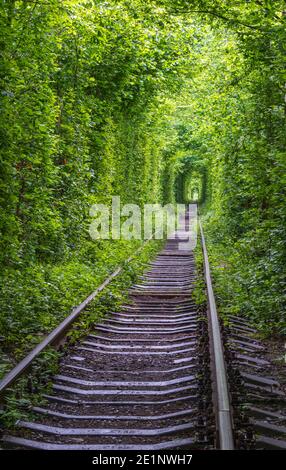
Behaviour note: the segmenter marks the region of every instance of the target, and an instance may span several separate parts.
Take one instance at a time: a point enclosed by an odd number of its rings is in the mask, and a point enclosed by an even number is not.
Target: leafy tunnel
[[[180,169],[177,175],[176,184],[176,202],[183,203],[187,204],[191,202],[195,202],[201,205],[205,203],[207,195],[207,168],[202,161],[194,156],[187,156],[180,160]]]
[[[284,1],[188,0],[53,0],[47,1],[2,0],[0,4],[1,56],[0,82],[1,89],[0,144],[1,198],[0,209],[1,239],[0,243],[1,287],[0,302],[1,370],[5,371],[11,363],[63,318],[72,306],[84,298],[141,244],[141,240],[91,240],[88,231],[90,222],[89,209],[94,204],[110,204],[112,196],[120,196],[122,203],[136,204],[198,201],[207,236],[219,308],[222,314],[242,312],[250,317],[264,333],[285,331],[286,273],[285,239],[286,235],[285,76],[286,18]],[[115,303],[121,296],[119,290],[112,296]],[[108,295],[103,301],[103,310],[110,300]]]

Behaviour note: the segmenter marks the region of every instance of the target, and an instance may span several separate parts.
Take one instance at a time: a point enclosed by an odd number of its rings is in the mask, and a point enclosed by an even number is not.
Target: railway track
[[[2,445],[6,448],[54,450],[99,450],[228,449],[286,449],[285,416],[281,411],[285,397],[278,383],[270,377],[271,365],[265,358],[264,346],[255,338],[255,332],[244,318],[231,317],[229,327],[223,327],[218,320],[212,289],[205,243],[202,237],[205,260],[205,272],[209,303],[209,308],[202,311],[195,305],[192,294],[196,273],[193,251],[180,251],[181,236],[179,230],[175,238],[167,241],[165,247],[152,263],[138,285],[133,286],[129,293],[130,302],[119,312],[110,313],[88,336],[69,349],[61,361],[60,371],[53,379],[53,392],[45,397],[45,403],[33,408],[33,419],[26,421],[20,420],[13,431],[2,436]]]

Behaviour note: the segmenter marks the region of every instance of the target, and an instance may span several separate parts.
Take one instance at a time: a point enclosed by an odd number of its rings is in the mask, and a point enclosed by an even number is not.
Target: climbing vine
[[[205,172],[204,204],[201,208],[207,230],[209,247],[212,257],[213,273],[221,312],[225,314],[236,313],[247,314],[264,333],[285,331],[285,288],[286,284],[285,263],[286,214],[285,207],[285,181],[286,169],[285,146],[285,17],[284,2],[205,2],[180,1],[171,3],[170,10],[177,14],[197,15],[204,22],[208,16],[211,27],[207,27],[199,49],[192,76],[181,97],[179,109],[176,118],[180,123],[184,138],[176,142],[184,154],[185,168],[178,180],[179,193],[184,195],[184,185],[193,184],[191,162],[197,162]]]
[[[250,315],[264,331],[282,331],[285,327],[285,254],[286,220],[285,202],[285,30],[285,6],[283,1],[123,0],[95,1],[57,0],[0,0],[1,59],[0,78],[1,95],[0,140],[0,222],[1,226],[0,257],[1,273],[0,330],[3,353],[8,362],[18,358],[102,280],[139,245],[138,241],[105,240],[93,241],[88,234],[89,210],[93,203],[109,203],[113,195],[119,195],[123,203],[182,202],[197,198],[204,216],[211,253],[218,300],[222,312],[240,312]]]
[[[9,361],[19,357],[62,319],[72,307],[92,291],[119,263],[123,262],[138,245],[138,241],[92,241],[88,233],[90,206],[95,203],[110,203],[112,195],[120,196],[123,203],[129,202],[141,204],[163,201],[165,174],[170,166],[166,153],[166,136],[174,133],[164,117],[171,107],[165,97],[169,90],[179,90],[182,82],[181,73],[191,52],[193,29],[185,27],[189,20],[178,19],[175,23],[165,12],[150,2],[53,0],[49,1],[1,0],[1,66],[0,75],[1,97],[0,139],[1,191],[0,217],[1,223],[0,260],[1,267],[0,330],[4,357]]]

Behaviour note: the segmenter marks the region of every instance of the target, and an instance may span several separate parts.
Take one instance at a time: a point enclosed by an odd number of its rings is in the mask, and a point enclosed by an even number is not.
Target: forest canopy
[[[285,154],[286,78],[285,62],[286,32],[285,26],[286,10],[284,1],[262,1],[113,0],[109,1],[43,0],[1,0],[1,72],[0,160],[1,170],[1,256],[0,334],[6,338],[2,342],[4,352],[19,354],[37,340],[36,333],[49,331],[79,301],[86,295],[138,246],[138,241],[92,241],[88,235],[89,209],[93,203],[109,203],[113,195],[119,195],[124,203],[188,202],[196,193],[207,230],[217,296],[222,313],[246,313],[265,331],[283,331],[285,324],[286,209],[285,204],[286,162]]]

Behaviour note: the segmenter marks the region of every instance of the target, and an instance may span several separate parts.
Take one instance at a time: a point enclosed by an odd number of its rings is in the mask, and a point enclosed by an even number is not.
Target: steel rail
[[[205,279],[207,287],[209,324],[210,328],[210,337],[211,347],[213,355],[214,369],[215,403],[218,437],[218,448],[222,450],[233,450],[234,448],[233,425],[232,414],[229,396],[229,391],[223,345],[221,334],[215,299],[212,284],[209,261],[204,234],[201,221],[199,218],[199,224],[202,246],[204,262]]]
[[[56,347],[60,345],[61,342],[72,325],[81,313],[102,290],[111,283],[111,281],[121,273],[123,268],[121,265],[112,274],[106,278],[104,282],[80,304],[72,310],[72,312],[49,334],[24,358],[9,372],[6,374],[0,382],[0,400],[3,398],[7,391],[7,389],[13,385],[30,367],[32,363],[48,346],[52,346]],[[137,255],[155,235],[155,232],[151,237],[144,242],[124,263],[125,265],[134,259]]]

